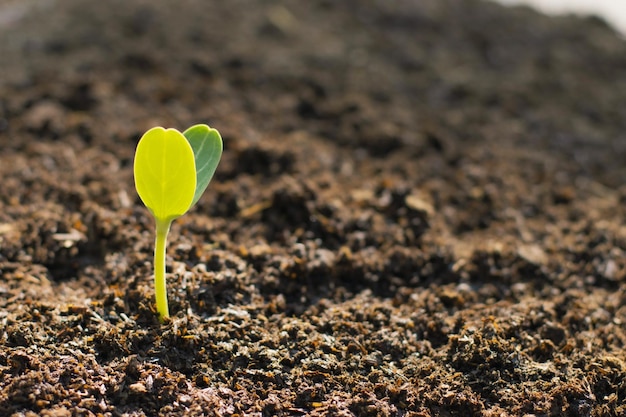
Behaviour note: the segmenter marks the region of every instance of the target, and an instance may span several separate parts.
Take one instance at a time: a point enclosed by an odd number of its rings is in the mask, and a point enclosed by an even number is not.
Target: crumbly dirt
[[[598,18],[548,18],[526,8],[510,8],[475,0],[155,1],[7,0],[0,2],[0,374],[0,416],[524,416],[625,416],[626,408],[626,41]],[[171,320],[161,325],[155,314],[152,274],[153,220],[136,195],[132,175],[133,153],[140,134],[154,125],[183,128],[205,122],[222,132],[226,149],[213,181],[195,209],[175,222],[169,240],[167,265]]]

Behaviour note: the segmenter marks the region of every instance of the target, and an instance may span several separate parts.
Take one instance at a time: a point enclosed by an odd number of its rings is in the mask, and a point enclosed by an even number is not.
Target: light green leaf
[[[182,215],[191,207],[196,187],[196,170],[194,154],[191,146],[183,135],[176,129],[165,129],[161,127],[155,127],[146,132],[138,143],[135,156],[134,167],[135,186],[141,199],[157,220],[164,222],[168,222]]]
[[[184,131],[183,134],[186,138],[191,146],[195,157],[196,173],[196,186],[193,200],[190,206],[193,206],[200,198],[207,187],[214,174],[221,157],[223,146],[222,139],[218,131],[205,124],[199,124],[191,127]]]

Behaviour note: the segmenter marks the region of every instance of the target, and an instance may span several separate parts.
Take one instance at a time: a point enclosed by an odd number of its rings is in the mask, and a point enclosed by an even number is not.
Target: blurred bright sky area
[[[495,0],[505,5],[525,4],[548,14],[563,14],[572,13],[586,15],[595,15],[601,17],[623,34],[626,34],[626,0]]]

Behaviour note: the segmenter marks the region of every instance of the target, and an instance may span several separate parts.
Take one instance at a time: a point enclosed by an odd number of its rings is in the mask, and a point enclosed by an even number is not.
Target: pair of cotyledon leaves
[[[202,123],[189,128],[182,133],[175,129],[165,129],[161,127],[155,127],[147,131],[138,143],[135,155],[134,168],[135,186],[142,201],[158,221],[168,223],[187,212],[199,199],[207,187],[215,171],[221,157],[223,147],[222,140],[218,131]]]

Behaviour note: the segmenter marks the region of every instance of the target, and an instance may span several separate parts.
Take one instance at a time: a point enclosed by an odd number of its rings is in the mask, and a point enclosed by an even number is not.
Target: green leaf
[[[223,146],[222,139],[218,131],[205,124],[199,124],[191,127],[184,131],[183,134],[186,138],[191,146],[195,157],[196,173],[196,185],[194,197],[191,206],[193,206],[200,198],[207,187],[214,174],[221,157]]]
[[[182,215],[191,207],[196,187],[196,170],[194,154],[192,149],[185,137],[178,130],[155,127],[146,132],[138,143],[135,155],[134,166],[135,185],[140,198],[158,221],[168,222]]]

